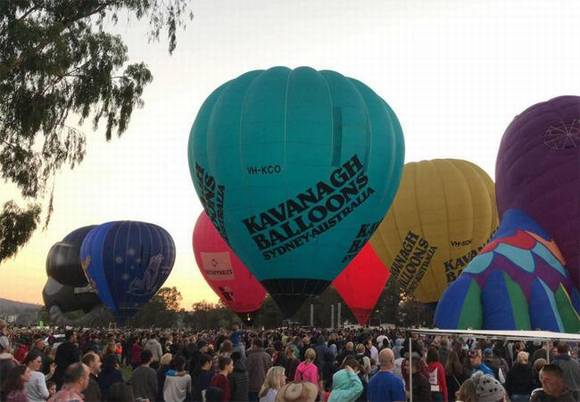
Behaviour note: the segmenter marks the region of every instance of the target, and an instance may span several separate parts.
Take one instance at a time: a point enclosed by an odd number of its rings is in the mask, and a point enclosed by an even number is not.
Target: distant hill
[[[34,304],[21,302],[0,298],[0,314],[20,314],[26,312],[32,311],[36,311],[41,310],[42,306],[38,304]]]

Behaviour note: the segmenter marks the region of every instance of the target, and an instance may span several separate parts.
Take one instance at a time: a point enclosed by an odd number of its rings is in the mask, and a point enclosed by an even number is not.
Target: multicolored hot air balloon
[[[209,217],[220,234],[276,301],[287,316],[293,315],[309,295],[320,294],[360,250],[386,212],[398,188],[404,155],[403,134],[396,115],[382,98],[361,82],[332,71],[319,71],[306,67],[295,68],[277,67],[267,70],[251,71],[222,85],[211,94],[202,106],[192,128],[189,140],[189,165],[196,191]]]
[[[89,232],[82,243],[81,256],[83,267],[92,286],[96,289],[100,299],[113,314],[118,321],[122,323],[137,312],[140,306],[148,301],[158,291],[169,275],[173,266],[175,258],[175,245],[169,233],[159,226],[150,223],[129,221],[118,221],[101,224]]]
[[[500,217],[507,209],[514,208],[522,209],[541,225],[545,230],[553,236],[564,257],[565,264],[575,284],[580,285],[580,96],[562,96],[532,106],[517,116],[508,127],[502,139],[496,163],[497,201]]]
[[[371,244],[367,242],[359,253],[332,283],[332,284],[354,315],[360,325],[366,324],[374,308],[377,303],[390,275],[389,271],[376,254]]]
[[[211,222],[206,213],[202,212],[198,218],[193,233],[193,246],[196,262],[204,278],[225,305],[233,311],[240,314],[255,313],[260,309],[266,296],[266,292],[261,285],[249,271],[222,238]]]
[[[457,280],[449,286],[438,304],[435,316],[435,322],[438,327],[449,329],[467,329],[522,330],[537,329],[575,333],[580,331],[580,293],[562,264],[563,260],[560,251],[550,236],[533,220],[523,210],[511,209],[504,212],[500,228],[492,240],[468,266]]]
[[[402,181],[394,202],[388,213],[371,239],[372,244],[377,254],[406,292],[415,295],[419,302],[436,303],[442,293],[459,275],[463,269],[481,250],[493,233],[498,224],[493,181],[481,168],[467,161],[454,159],[437,159],[405,164]]]
[[[81,266],[80,255],[80,249],[83,241],[87,233],[95,227],[94,225],[84,227],[77,229],[70,233],[61,241],[54,244],[49,251],[46,262],[46,270],[48,276],[53,278],[61,284],[72,287],[81,287],[86,286],[88,282]]]

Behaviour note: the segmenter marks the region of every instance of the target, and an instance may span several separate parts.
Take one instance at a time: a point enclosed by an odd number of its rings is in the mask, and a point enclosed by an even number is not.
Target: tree
[[[172,311],[176,312],[180,310],[180,304],[183,298],[181,294],[176,287],[162,287],[158,292],[156,296],[162,299],[166,309]]]
[[[401,302],[402,292],[399,283],[395,280],[394,276],[391,276],[385,287],[377,304],[377,309],[378,309],[380,318],[383,323],[388,323],[397,325],[400,321],[399,306]]]
[[[148,19],[150,25],[149,40],[158,40],[162,31],[167,31],[170,54],[176,47],[176,30],[186,24],[189,0],[0,0],[0,177],[17,186],[23,199],[33,201],[25,208],[18,207],[14,201],[6,202],[0,214],[0,261],[16,254],[19,248],[27,242],[38,225],[42,210],[40,202],[45,196],[51,180],[53,184],[46,213],[45,227],[49,222],[53,209],[54,177],[59,170],[66,166],[72,169],[82,161],[86,153],[86,134],[77,127],[73,117],[82,125],[85,120],[91,119],[95,131],[103,122],[107,142],[115,131],[119,137],[127,128],[134,109],[143,106],[142,94],[145,86],[152,81],[152,74],[144,63],[128,63],[128,50],[121,37],[105,31],[117,22],[119,13],[138,19]]]
[[[187,314],[184,320],[185,324],[197,330],[203,329],[222,328],[231,327],[233,323],[240,321],[239,318],[220,301],[214,304],[203,300],[192,305],[192,311]]]
[[[134,327],[138,328],[157,327],[170,328],[176,325],[179,317],[179,304],[182,299],[181,293],[174,287],[171,288],[163,287],[153,296],[149,302],[145,304],[135,316],[128,321],[128,325]]]

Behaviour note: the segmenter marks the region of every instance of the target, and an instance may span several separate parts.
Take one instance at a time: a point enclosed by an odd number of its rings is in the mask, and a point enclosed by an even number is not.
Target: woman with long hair
[[[308,348],[304,354],[304,361],[297,366],[295,374],[294,381],[305,381],[310,382],[320,388],[321,387],[320,380],[319,372],[318,368],[314,362],[316,359],[316,351],[312,348]]]
[[[2,401],[7,402],[29,402],[25,391],[25,384],[30,380],[31,372],[26,365],[17,365],[8,371],[2,385]]]
[[[284,365],[287,378],[293,379],[295,376],[296,369],[300,363],[299,359],[297,359],[292,346],[287,346],[285,349],[285,353],[286,361]]]
[[[462,383],[466,380],[465,372],[464,368],[460,361],[458,354],[455,350],[449,350],[447,356],[447,362],[445,366],[446,380],[448,391],[448,397],[447,402],[456,402],[456,394],[459,390]]]
[[[435,402],[446,402],[448,399],[448,394],[445,369],[439,360],[439,354],[437,348],[431,347],[427,353],[427,369],[429,381],[431,388],[431,400]]]
[[[265,381],[260,390],[258,395],[259,399],[259,402],[274,402],[279,389],[285,385],[286,376],[285,375],[285,368],[280,366],[274,366],[269,369],[266,375]]]
[[[40,371],[42,367],[42,356],[37,351],[31,351],[26,356],[24,360],[24,365],[26,365],[31,372],[31,376],[30,381],[27,382],[25,387],[27,396],[29,402],[45,402],[50,396],[46,383],[46,376]]]
[[[119,382],[123,382],[122,374],[119,367],[119,363],[116,355],[112,354],[107,354],[109,355],[104,356],[100,374],[97,379],[97,381],[101,390],[101,395],[105,401],[107,400],[109,391],[112,385]]]

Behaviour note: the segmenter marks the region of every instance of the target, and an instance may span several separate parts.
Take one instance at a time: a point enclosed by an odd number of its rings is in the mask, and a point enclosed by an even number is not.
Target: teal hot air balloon
[[[203,104],[192,127],[189,140],[189,166],[197,194],[215,227],[288,316],[295,312],[308,296],[321,293],[360,250],[388,210],[399,184],[404,158],[403,134],[398,119],[386,102],[361,82],[332,71],[319,71],[306,67],[295,68],[276,67],[271,69],[248,72],[216,89]]]

